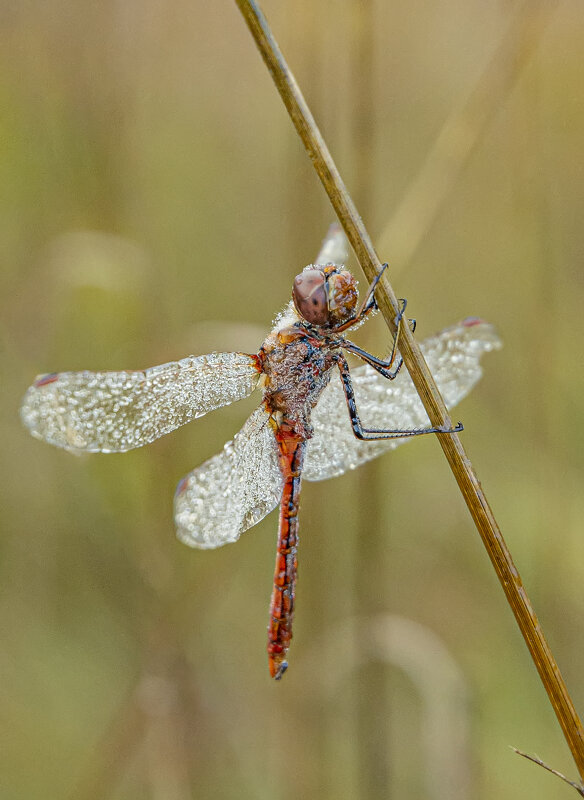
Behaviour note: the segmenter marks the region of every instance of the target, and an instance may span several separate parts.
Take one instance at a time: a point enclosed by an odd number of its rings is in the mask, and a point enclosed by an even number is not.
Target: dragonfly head
[[[334,265],[321,266],[312,264],[296,277],[293,286],[293,301],[296,309],[302,318],[311,324],[333,328],[346,321],[354,315],[358,298],[358,294],[355,280],[351,273]]]

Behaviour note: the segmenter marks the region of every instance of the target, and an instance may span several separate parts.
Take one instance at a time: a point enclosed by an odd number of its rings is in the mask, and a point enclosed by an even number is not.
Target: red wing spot
[[[484,320],[478,317],[468,317],[461,322],[464,327],[472,327],[477,325],[484,324]]]
[[[176,489],[175,493],[175,497],[177,497],[184,492],[188,484],[188,477],[183,477],[179,482]]]
[[[36,380],[33,384],[34,388],[39,388],[41,387],[57,381],[59,377],[59,373],[51,373],[42,376]]]

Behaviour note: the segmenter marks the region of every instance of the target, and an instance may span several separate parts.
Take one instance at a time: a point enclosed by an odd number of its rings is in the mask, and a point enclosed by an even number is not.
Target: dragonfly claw
[[[458,422],[454,427],[439,426],[436,430],[436,432],[447,433],[456,433],[461,432],[464,428],[462,422]]]
[[[279,666],[275,675],[274,674],[274,679],[277,680],[281,680],[288,667],[288,663],[287,661],[283,661]]]

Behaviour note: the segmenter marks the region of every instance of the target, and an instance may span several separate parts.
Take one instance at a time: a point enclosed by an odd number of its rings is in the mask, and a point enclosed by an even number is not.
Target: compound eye
[[[293,301],[298,312],[307,322],[317,325],[323,325],[329,321],[329,312],[324,272],[317,270],[306,270],[295,278],[293,288]]]

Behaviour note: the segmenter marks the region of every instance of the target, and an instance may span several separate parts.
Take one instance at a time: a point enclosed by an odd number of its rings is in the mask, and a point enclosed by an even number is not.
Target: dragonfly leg
[[[362,304],[355,318],[358,320],[369,311],[377,308],[375,297],[375,290],[384,272],[388,267],[388,263],[384,263],[381,268],[380,272],[375,277],[369,287]]]
[[[347,340],[342,345],[343,349],[347,350],[361,359],[371,366],[385,378],[392,380],[396,378],[403,364],[403,360],[401,357],[397,358],[397,363],[393,367],[398,352],[397,345],[397,334],[392,344],[392,350],[387,360],[380,359]]]
[[[398,359],[398,342],[405,310],[407,306],[407,299],[399,299],[401,306],[396,319],[397,331],[393,340],[391,352],[387,359],[382,360],[364,350],[346,339],[343,343],[343,348],[357,356],[363,360],[371,366],[383,376],[389,380],[395,379],[403,364],[403,360],[400,355]],[[412,334],[415,330],[416,324],[416,319],[408,320]],[[393,366],[396,359],[397,358],[397,363]]]
[[[353,317],[348,320],[342,325],[334,330],[338,333],[344,331],[363,321],[367,315],[378,308],[375,298],[375,290],[384,272],[389,266],[385,263],[370,285],[360,307]],[[398,313],[398,318],[402,316],[405,309],[406,301],[402,299],[403,307]],[[396,318],[396,325],[398,323]]]
[[[340,373],[354,436],[361,440],[374,440],[381,439],[402,438],[433,433],[456,433],[463,430],[463,425],[459,422],[454,428],[448,428],[441,426],[406,430],[365,428],[362,424],[357,411],[355,396],[348,364],[343,354],[337,354],[336,360]]]

